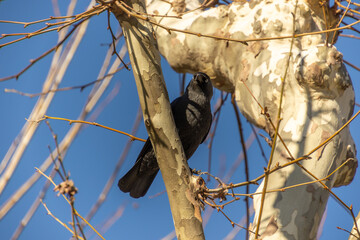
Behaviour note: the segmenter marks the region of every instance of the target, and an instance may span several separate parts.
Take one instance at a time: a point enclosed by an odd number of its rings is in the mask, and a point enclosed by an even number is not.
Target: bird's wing
[[[179,104],[182,97],[183,96],[181,96],[177,98],[172,101],[170,105],[171,105],[171,109],[174,114],[174,112],[175,108],[178,107]]]
[[[153,149],[152,146],[150,139],[151,138],[148,138],[143,147],[136,160],[136,163],[142,161],[143,161],[143,157],[149,152]],[[177,105],[179,108],[179,105],[180,101],[179,101],[181,97],[176,98],[171,104],[172,111],[174,111],[174,109]]]
[[[211,116],[211,118],[209,126],[207,132],[204,136],[204,137],[201,142],[202,144],[206,139],[207,137],[211,127],[212,123],[212,114],[210,114]]]

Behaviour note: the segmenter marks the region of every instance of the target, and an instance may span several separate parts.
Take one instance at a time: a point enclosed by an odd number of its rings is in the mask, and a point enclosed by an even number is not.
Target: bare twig
[[[72,29],[65,35],[63,39],[52,48],[48,50],[41,55],[35,59],[30,60],[30,64],[28,65],[22,70],[18,73],[7,77],[1,78],[0,77],[0,82],[3,81],[9,80],[15,78],[17,81],[19,77],[31,67],[40,60],[42,59],[52,52],[57,50],[72,34],[77,28],[79,26],[85,21],[83,20],[76,24],[74,24]]]
[[[357,239],[360,239],[360,237],[358,236],[357,236],[351,232],[345,229],[340,227],[335,227],[338,229],[346,232]]]
[[[349,62],[343,59],[343,62],[350,66],[358,71],[360,71],[360,68]]]
[[[2,219],[8,212],[24,195],[33,185],[39,178],[41,176],[35,172],[22,186],[18,188],[16,192],[11,195],[0,207],[0,219]],[[111,81],[112,77],[113,76],[109,76],[104,79],[99,86],[95,86],[89,96],[88,100],[84,106],[82,111],[79,115],[78,119],[84,119],[88,116],[89,112],[91,112]],[[75,138],[81,129],[82,124],[77,124],[70,129],[62,141],[59,146],[61,152],[64,156]],[[107,67],[109,67],[111,54],[111,50],[110,47],[102,67],[98,76],[100,78],[105,75]],[[52,160],[50,156],[41,164],[40,169],[45,172],[51,164]],[[108,72],[113,72],[120,66],[120,60],[116,59],[110,68]],[[125,47],[120,50],[122,57],[126,52]],[[6,157],[12,153],[7,153]],[[53,152],[52,154],[57,154]]]
[[[130,71],[130,69],[127,65],[122,59],[119,55],[116,49],[116,42],[117,40],[112,30],[110,22],[110,11],[108,8],[107,13],[107,18],[108,24],[108,28],[111,34],[113,50],[113,53],[111,54],[115,54],[122,63],[127,70]]]
[[[75,214],[79,217],[88,225],[95,231],[93,232],[96,232],[100,238],[104,240],[104,239],[92,225],[77,212],[75,208],[72,208],[73,212],[74,210],[74,214]],[[45,177],[47,179],[56,187],[59,186],[55,184],[54,181],[41,171],[40,169],[36,168],[34,169],[38,170],[36,171]],[[66,201],[67,201],[69,205],[71,205],[71,201],[62,193],[61,194]]]
[[[103,77],[85,84],[76,86],[60,88],[58,89],[51,89],[44,92],[31,94],[22,92],[15,89],[9,89],[5,88],[4,91],[7,93],[14,93],[18,94],[22,96],[26,96],[31,98],[48,94],[48,93],[55,92],[67,91],[76,89],[80,89],[80,91],[82,91],[86,88],[92,85],[102,81],[107,77],[113,75],[124,68],[125,67],[121,67],[111,73],[107,74]]]
[[[82,38],[87,27],[88,22],[84,22],[79,28],[75,35],[72,37],[64,51],[60,56],[60,51],[55,52],[48,76],[43,85],[43,92],[51,88],[56,90],[61,82],[69,64]],[[38,125],[26,122],[18,136],[19,141],[12,144],[5,156],[2,163],[6,164],[10,161],[0,179],[0,193],[3,191],[13,174],[23,154],[36,130]],[[31,118],[35,119],[39,118],[45,114],[55,94],[50,94],[43,97],[39,98],[31,113]],[[62,34],[60,31],[59,39],[62,39]]]
[[[104,187],[97,200],[89,212],[86,217],[87,220],[90,221],[106,198],[114,182],[123,163],[127,156],[131,146],[133,142],[132,140],[128,140],[117,163],[112,174],[106,183]],[[141,122],[142,116],[141,109],[139,106],[138,112],[131,131],[131,135],[135,135],[137,131]]]
[[[196,36],[201,37],[210,38],[218,40],[222,40],[232,42],[238,42],[247,45],[248,42],[265,41],[271,40],[288,39],[297,38],[310,35],[325,34],[342,30],[346,29],[350,29],[356,24],[360,23],[360,20],[354,22],[350,24],[346,24],[345,26],[336,28],[328,29],[320,31],[316,31],[291,35],[287,36],[267,37],[262,38],[244,39],[237,39],[222,37],[214,35],[204,34],[197,32],[173,28],[163,25],[144,16],[138,14],[128,9],[132,9],[130,8],[123,2],[118,3],[116,2],[117,6],[122,9],[125,13],[129,15],[140,19],[148,22],[156,26],[160,27],[164,29],[170,33],[173,31]]]
[[[12,237],[10,238],[13,240],[15,240],[19,238],[22,232],[27,225],[29,223],[39,206],[41,201],[43,200],[48,189],[51,183],[49,182],[51,181],[46,181],[46,182],[43,187],[39,194],[25,215],[20,222]],[[57,171],[55,170],[55,166],[54,168],[51,172],[49,177],[50,177],[52,180],[55,175]]]
[[[51,119],[55,120],[68,121],[70,125],[74,123],[78,123],[87,124],[100,127],[105,129],[119,133],[120,133],[129,137],[130,137],[131,141],[136,140],[144,142],[147,140],[140,138],[139,138],[125,132],[109,127],[99,124],[95,122],[90,122],[82,120],[73,120],[64,118],[47,116],[48,115],[44,115],[43,118],[35,121],[38,122],[42,121],[46,119]]]
[[[277,165],[273,167],[273,168],[269,170],[268,174],[270,174],[280,169],[287,167],[304,160],[308,159],[310,156],[312,154],[323,146],[327,144],[344,129],[360,114],[360,110],[352,117],[340,128],[332,135],[320,144],[303,156],[288,162],[282,165]],[[206,192],[212,193],[213,192],[221,191],[224,189],[229,189],[244,186],[247,184],[255,184],[266,176],[263,174],[248,182],[239,183],[230,185],[223,188],[210,189]],[[348,209],[350,208],[345,204],[344,206]],[[319,181],[319,178],[315,180]],[[322,187],[326,188],[325,187],[326,185]]]
[[[235,95],[233,95],[231,99],[231,101],[235,114],[239,131],[240,139],[243,152],[244,156],[245,168],[245,178],[248,183],[250,179],[249,174],[249,170],[247,153],[246,146],[243,134],[242,125],[239,112],[235,102]],[[250,221],[250,209],[249,198],[245,196],[246,214],[246,229],[249,229]],[[246,185],[246,194],[249,194],[250,188],[249,190],[249,185]],[[249,235],[247,230],[246,234],[246,238],[244,239],[249,239]]]
[[[265,153],[260,141],[258,136],[257,133],[257,132],[252,124],[250,124],[250,126],[252,130],[252,131],[254,134],[260,150],[261,154],[261,155],[263,158],[266,164],[268,163],[268,161],[265,155]]]
[[[345,11],[344,12],[341,18],[335,27],[336,28],[338,28],[342,22],[348,11],[351,3],[351,1],[349,1]],[[333,45],[335,41],[335,37],[337,33],[337,32],[338,31],[334,32],[331,45]]]
[[[39,29],[33,32],[27,33],[22,33],[2,34],[2,35],[0,39],[11,36],[24,36],[9,42],[2,44],[0,44],[0,48],[32,37],[35,36],[46,33],[54,31],[59,31],[66,27],[67,27],[76,23],[80,21],[87,20],[93,16],[97,15],[107,10],[110,7],[107,5],[98,5],[93,7],[82,13],[75,15],[72,19],[54,23],[46,23],[46,26]],[[35,21],[32,23],[37,23],[45,21],[43,20],[37,20],[39,21]],[[68,15],[67,17],[63,17],[65,18],[69,18]]]
[[[76,236],[76,233],[72,230],[64,223],[59,219],[53,215],[46,205],[42,200],[41,198],[40,200],[42,204],[46,210],[48,215],[52,216],[53,218],[70,232],[74,235]],[[84,238],[78,237],[79,239],[83,239]]]
[[[210,174],[211,170],[212,151],[212,149],[213,143],[217,127],[219,120],[222,107],[226,100],[228,96],[228,94],[225,95],[225,98],[224,96],[224,92],[221,92],[221,94],[217,102],[215,111],[214,112],[213,117],[214,115],[213,119],[214,125],[213,123],[212,131],[209,133],[208,138],[210,138],[210,141],[208,145],[209,152],[208,159],[208,171]],[[211,180],[210,179],[208,176],[207,181]]]
[[[54,140],[57,152],[57,157],[59,164],[61,167],[62,173],[59,169],[59,168],[56,163],[52,155],[52,151],[51,150],[49,145],[50,152],[50,156],[52,157],[54,164],[55,168],[63,181],[68,180],[68,177],[64,166],[63,161],[60,150],[58,142],[57,134],[55,134],[48,121],[45,121],[47,125],[48,126]]]
[[[359,40],[360,40],[360,37],[354,35],[344,34],[339,34],[339,36],[344,37],[353,38]]]

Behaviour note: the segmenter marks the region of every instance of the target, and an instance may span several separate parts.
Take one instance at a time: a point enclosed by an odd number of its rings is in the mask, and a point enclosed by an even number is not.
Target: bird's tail
[[[153,172],[150,174],[144,173],[140,174],[140,171],[141,161],[137,161],[133,167],[119,180],[118,185],[121,191],[125,192],[130,192],[130,196],[134,198],[136,198],[143,197],[147,192],[158,172],[158,171]]]

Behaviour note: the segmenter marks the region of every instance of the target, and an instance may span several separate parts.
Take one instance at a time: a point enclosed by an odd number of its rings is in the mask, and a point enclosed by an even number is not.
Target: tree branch
[[[160,56],[152,27],[147,21],[124,13],[124,9],[123,2],[117,1],[111,6],[111,10],[118,20],[122,28],[127,44],[133,71],[137,87],[146,127],[149,134],[166,187],[178,239],[204,239],[200,209],[197,205],[190,186],[191,174],[187,165],[183,148],[176,129],[171,110],[167,92],[161,69],[160,60]],[[137,0],[126,1],[127,5],[136,11],[145,13],[145,1]]]

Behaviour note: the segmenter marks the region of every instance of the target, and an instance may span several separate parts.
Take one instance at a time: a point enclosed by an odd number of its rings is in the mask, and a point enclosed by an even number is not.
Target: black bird
[[[204,73],[198,72],[193,77],[186,89],[185,94],[177,98],[171,103],[171,107],[175,122],[185,153],[187,160],[191,157],[198,147],[205,139],[210,129],[212,121],[212,117],[210,103],[213,93],[213,88],[209,77]],[[155,154],[149,138],[148,138],[143,147],[133,167],[119,180],[118,185],[121,191],[126,192],[130,192],[130,197],[138,198],[145,195],[157,174],[159,169]]]

